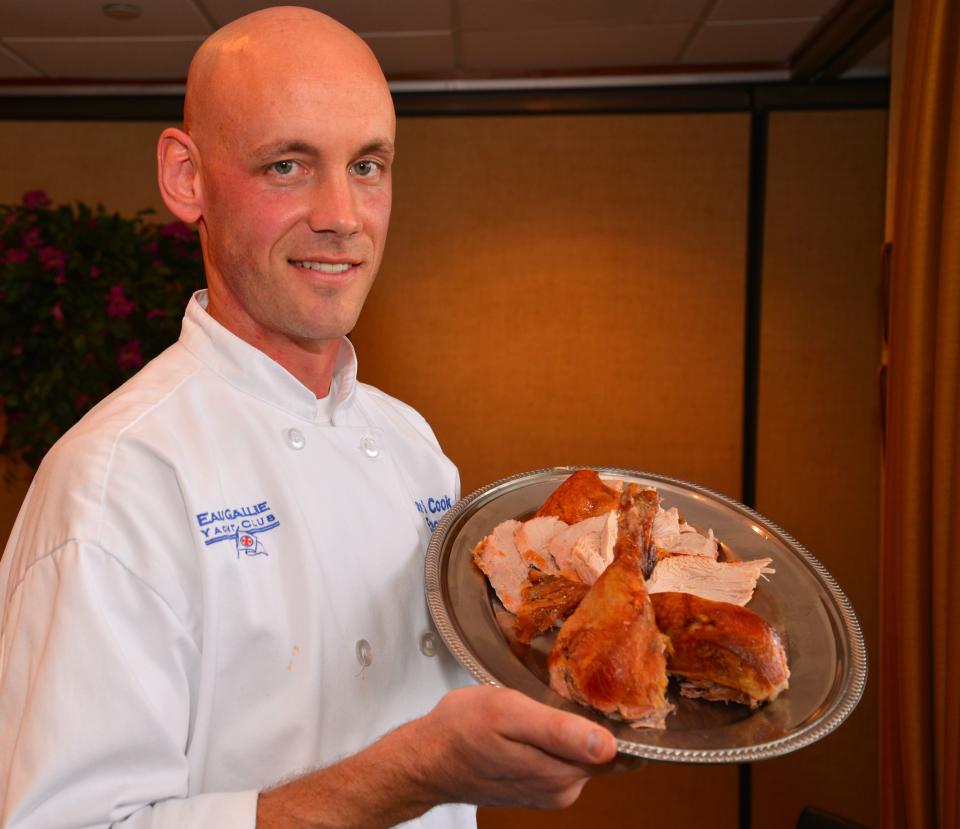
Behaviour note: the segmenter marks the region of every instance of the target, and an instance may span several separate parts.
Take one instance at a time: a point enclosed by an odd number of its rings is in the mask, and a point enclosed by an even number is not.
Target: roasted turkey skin
[[[778,634],[761,616],[749,609],[738,605],[710,600],[689,593],[665,592],[651,595],[657,626],[670,640],[670,654],[667,665],[668,673],[682,678],[681,693],[686,696],[739,702],[755,707],[773,700],[788,687],[789,671],[785,650]]]
[[[553,516],[571,525],[591,517],[595,517],[617,509],[620,499],[619,488],[610,487],[602,481],[597,471],[590,469],[583,469],[575,472],[565,479],[555,491],[550,495],[537,512],[535,517]]]
[[[619,554],[601,575],[560,630],[548,658],[548,666],[551,688],[562,696],[611,716],[618,717],[637,727],[664,728],[666,715],[673,709],[665,696],[668,681],[666,672],[668,641],[657,629],[653,608],[645,589],[640,556],[633,554]]]

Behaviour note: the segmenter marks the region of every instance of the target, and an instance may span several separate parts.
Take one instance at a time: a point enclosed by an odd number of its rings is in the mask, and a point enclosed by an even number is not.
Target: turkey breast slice
[[[516,613],[521,601],[521,591],[528,574],[529,566],[520,555],[514,539],[516,530],[521,522],[514,520],[507,520],[498,525],[491,534],[480,541],[474,550],[473,555],[474,562],[487,577],[504,607],[512,613]]]
[[[617,515],[614,510],[602,515],[588,518],[567,527],[550,540],[549,551],[557,565],[560,573],[592,585],[613,559],[613,550],[617,535]]]
[[[517,549],[524,560],[528,565],[536,568],[547,574],[555,574],[559,572],[559,567],[549,547],[551,540],[559,534],[568,529],[568,525],[563,521],[553,516],[534,517],[515,528],[514,539]]]
[[[719,553],[719,547],[711,529],[704,535],[688,524],[681,524],[679,536],[672,546],[664,547],[665,551],[671,555],[689,555],[702,556],[717,560]]]
[[[700,555],[668,556],[657,563],[646,586],[649,593],[674,592],[689,593],[708,599],[744,606],[751,600],[760,574],[771,574],[775,572],[770,566],[772,559],[768,558],[738,562],[718,562]]]

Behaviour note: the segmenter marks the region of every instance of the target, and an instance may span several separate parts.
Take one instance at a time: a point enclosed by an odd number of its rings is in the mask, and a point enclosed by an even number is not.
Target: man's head
[[[210,37],[196,53],[188,74],[184,130],[167,129],[159,140],[158,157],[161,192],[172,212],[185,221],[197,221],[204,253],[212,314],[235,333],[271,354],[293,345],[311,350],[348,332],[353,326],[382,259],[391,203],[391,168],[395,127],[393,103],[378,63],[364,42],[343,26],[315,10],[281,6],[239,18]]]

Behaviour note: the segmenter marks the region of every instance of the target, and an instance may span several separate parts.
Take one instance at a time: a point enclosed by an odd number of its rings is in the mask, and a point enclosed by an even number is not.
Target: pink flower
[[[91,265],[89,272],[89,278],[94,279],[98,278],[101,275],[102,271],[97,265]]]
[[[147,311],[146,317],[149,319],[161,318],[166,316],[166,311],[161,308],[152,308]]]
[[[30,209],[44,208],[51,205],[51,201],[45,191],[41,190],[26,191],[22,197],[22,203],[25,208]]]
[[[27,248],[34,248],[39,246],[42,242],[40,231],[38,227],[32,225],[22,236],[22,244]]]
[[[121,346],[118,353],[117,362],[121,369],[126,370],[136,369],[142,366],[144,361],[141,344],[139,340],[131,340]]]
[[[26,250],[9,249],[6,253],[3,261],[8,264],[12,264],[23,263],[29,259],[29,255]]]
[[[21,343],[17,343],[11,348],[10,352],[11,356],[17,357],[22,356],[23,348]]]
[[[75,409],[78,411],[82,411],[86,409],[91,400],[90,396],[84,393],[79,393],[76,397],[74,403]]]
[[[60,303],[56,303],[51,309],[49,315],[59,322],[63,322],[64,318],[63,310]]]
[[[38,252],[38,259],[45,269],[51,271],[57,271],[61,273],[65,270],[67,259],[67,255],[65,251],[54,247],[46,246],[40,248]]]
[[[106,297],[107,303],[107,316],[122,319],[127,317],[134,310],[135,306],[134,302],[126,298],[122,284],[115,284],[110,289]]]
[[[67,280],[65,274],[60,273],[56,276],[54,281],[56,285],[61,286],[66,284]]]

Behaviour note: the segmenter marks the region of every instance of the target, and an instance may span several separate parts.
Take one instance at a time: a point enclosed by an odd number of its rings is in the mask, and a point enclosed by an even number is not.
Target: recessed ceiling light
[[[107,3],[102,6],[102,12],[108,17],[119,20],[130,20],[138,18],[141,13],[141,7],[130,3],[116,2]]]

